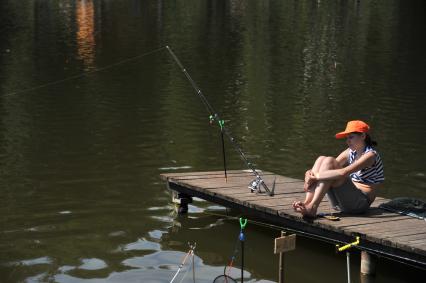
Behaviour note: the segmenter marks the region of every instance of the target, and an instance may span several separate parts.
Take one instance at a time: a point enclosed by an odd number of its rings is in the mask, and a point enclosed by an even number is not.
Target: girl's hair
[[[378,143],[376,141],[372,140],[371,136],[370,135],[366,133],[365,142],[367,146],[369,146],[373,147],[378,145]],[[363,134],[360,132],[356,132],[356,134],[361,135]]]
[[[365,141],[367,146],[376,146],[379,144],[376,141],[372,140],[371,136],[368,134],[366,134],[366,136]]]

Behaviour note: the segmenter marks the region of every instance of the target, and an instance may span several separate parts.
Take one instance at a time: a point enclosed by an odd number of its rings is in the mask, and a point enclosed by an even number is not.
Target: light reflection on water
[[[77,41],[77,57],[82,60],[85,66],[85,70],[90,70],[95,68],[94,62],[95,58],[95,50],[96,46],[95,37],[95,18],[94,5],[92,0],[78,0],[76,4],[76,13],[77,31],[76,35]]]

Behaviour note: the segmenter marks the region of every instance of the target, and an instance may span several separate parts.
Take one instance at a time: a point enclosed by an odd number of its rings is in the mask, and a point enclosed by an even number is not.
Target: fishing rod
[[[200,89],[191,77],[178,58],[169,46],[165,46],[174,60],[186,77],[201,100],[206,109],[210,115],[210,122],[216,121],[220,127],[222,135],[226,135],[246,165],[253,173],[255,175],[255,179],[251,181],[248,187],[253,192],[262,193],[262,186],[268,195],[273,196],[275,188],[275,182],[270,190],[261,176],[256,170],[252,164],[248,160],[246,156],[241,149],[224,124],[224,120],[221,119],[219,115],[214,109],[208,101]],[[223,155],[224,153],[224,144],[222,139]],[[224,163],[226,163],[226,160],[224,156]],[[226,173],[226,164],[225,166],[225,175]]]
[[[189,257],[192,256],[193,272],[193,278],[195,282],[194,259],[194,251],[196,247],[196,242],[193,244],[188,243],[189,247],[189,249],[179,266],[178,269],[171,280],[170,283],[173,283],[179,273],[182,269],[186,262]],[[181,281],[182,281],[184,277],[185,279],[186,271],[185,274]]]
[[[272,196],[274,194],[275,184],[275,180],[271,191],[268,187],[260,175],[248,160],[227,129],[224,125],[224,120],[221,120],[217,113],[209,103],[208,101],[174,53],[169,46],[163,46],[153,50],[119,61],[115,63],[94,69],[94,70],[85,72],[61,79],[49,82],[36,86],[3,94],[3,96],[9,96],[33,91],[55,85],[72,80],[77,79],[124,64],[158,52],[166,48],[169,52],[175,61],[182,70],[210,114],[210,121],[211,123],[215,121],[219,124],[221,131],[222,150],[225,174],[225,178],[227,179],[226,166],[225,145],[223,136],[226,135],[232,143],[234,147],[246,164],[248,168],[252,171],[256,178],[248,185],[251,191],[261,193],[261,187],[263,187],[268,194]]]
[[[117,62],[112,64],[97,68],[96,69],[78,74],[54,81],[49,82],[24,89],[2,94],[4,96],[10,96],[33,91],[77,79],[102,71],[130,62],[160,51],[166,48],[183,72],[202,101],[210,115],[210,121],[211,123],[215,121],[219,124],[221,131],[222,150],[225,174],[225,178],[227,179],[226,166],[225,145],[223,136],[226,135],[229,139],[238,153],[255,176],[254,180],[250,182],[249,187],[252,192],[262,193],[261,188],[262,186],[270,196],[273,196],[275,187],[275,180],[271,191],[268,187],[260,175],[255,169],[251,163],[250,163],[241,149],[237,144],[226,127],[224,125],[224,120],[221,120],[217,113],[209,103],[208,101],[174,53],[169,46],[163,46],[152,50]]]

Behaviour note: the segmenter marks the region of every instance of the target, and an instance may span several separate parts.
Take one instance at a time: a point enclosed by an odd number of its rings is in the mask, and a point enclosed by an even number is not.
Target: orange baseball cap
[[[344,138],[350,134],[350,133],[355,132],[367,133],[368,132],[370,128],[369,125],[362,121],[358,120],[352,120],[354,121],[349,121],[347,124],[345,131],[337,133],[335,136],[338,139]]]

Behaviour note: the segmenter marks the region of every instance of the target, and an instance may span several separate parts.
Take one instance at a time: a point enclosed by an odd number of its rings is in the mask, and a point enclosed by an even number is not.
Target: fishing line
[[[4,94],[4,96],[9,96],[28,92],[36,90],[50,86],[59,84],[68,81],[77,79],[86,76],[102,71],[133,61],[152,54],[160,51],[167,47],[163,46],[156,49],[140,54],[136,56],[125,59],[122,60],[112,64],[104,66],[105,67],[95,68],[94,70],[88,71],[62,79],[50,82],[36,86],[21,90]]]
[[[239,237],[237,237],[236,240],[233,251],[231,258],[230,256],[230,260],[228,264],[229,265],[225,265],[223,274],[229,277],[230,271],[233,267],[235,261],[237,257],[237,255],[239,251],[238,245],[240,240],[239,241]]]

